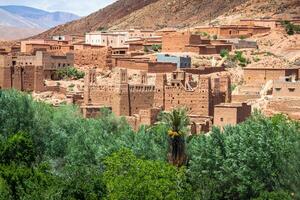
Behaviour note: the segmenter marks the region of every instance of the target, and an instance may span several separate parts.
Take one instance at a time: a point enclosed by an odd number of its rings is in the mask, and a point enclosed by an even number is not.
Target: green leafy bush
[[[225,49],[223,49],[220,51],[220,55],[222,58],[230,56],[229,55],[229,50]]]
[[[84,78],[85,74],[84,72],[80,71],[74,67],[65,67],[67,68],[58,69],[56,73],[59,78],[60,79],[64,79],[69,78],[78,80],[76,79],[79,79]]]
[[[162,48],[162,46],[161,45],[153,44],[151,47],[151,49],[155,52],[160,52]]]

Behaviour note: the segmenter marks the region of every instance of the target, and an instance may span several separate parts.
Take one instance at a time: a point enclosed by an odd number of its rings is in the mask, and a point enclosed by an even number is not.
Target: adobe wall
[[[299,70],[297,69],[272,69],[264,68],[266,69],[260,68],[244,68],[244,80],[245,84],[250,85],[262,85],[266,83],[267,81],[272,80],[276,80],[280,78],[281,77],[294,75],[297,81],[299,74]]]
[[[130,43],[129,45],[129,49],[127,50],[132,51],[144,51],[144,45],[141,43]]]
[[[147,71],[149,70],[149,66],[147,61],[141,61],[130,59],[117,59],[116,62],[116,67],[124,68],[128,69],[139,70]]]
[[[12,87],[21,91],[32,91],[41,92],[45,90],[44,86],[43,71],[43,67],[41,66],[37,66],[30,65],[26,66],[15,66],[13,69],[13,73],[11,74],[12,80]]]
[[[36,56],[37,62],[38,63],[37,66],[43,66],[44,68],[44,70],[57,70],[61,68],[72,66],[74,66],[74,54],[72,53],[68,53],[63,56],[57,56],[50,53],[47,53],[37,52]]]
[[[237,94],[231,96],[232,100],[232,102],[243,103],[241,102],[246,102],[252,100],[259,99],[260,97],[259,93],[258,95],[248,95],[250,94],[236,95]]]
[[[125,59],[117,59],[119,58],[115,59],[115,64],[114,64],[116,67],[129,69],[147,71],[145,72],[152,73],[165,73],[174,71],[177,69],[177,65],[175,63],[157,62],[152,62],[148,60],[140,59],[129,59],[131,58]]]
[[[10,56],[0,55],[0,88],[2,89],[6,89],[11,88],[12,83],[11,76],[12,58]]]
[[[244,122],[247,118],[251,116],[251,112],[252,112],[251,106],[244,103],[243,102],[241,107],[238,107],[237,114],[238,114],[237,117],[237,123],[239,123]]]
[[[293,97],[300,98],[300,82],[291,82],[275,81],[273,87],[273,96],[276,97]]]
[[[162,39],[162,52],[184,52],[185,50],[185,45],[189,44],[190,42],[190,38],[191,34],[188,32],[167,32],[163,34]]]
[[[199,84],[197,88],[196,87],[194,91],[189,91],[185,89],[182,85],[178,86],[165,86],[165,109],[166,111],[170,111],[177,107],[179,107],[186,106],[188,110],[188,114],[195,115],[203,115],[210,116],[213,112],[210,105],[211,101],[211,96],[210,92],[211,88],[210,78],[208,77],[202,77],[200,78],[199,79]]]
[[[170,73],[176,70],[177,69],[177,65],[176,63],[154,62],[149,62],[148,65],[149,66],[148,71],[150,73]]]
[[[101,69],[108,69],[110,68],[109,61],[111,58],[111,52],[109,48],[105,47],[104,47],[100,49],[91,49],[75,50],[74,53],[74,63],[79,66],[81,67],[84,66],[92,66]]]
[[[155,86],[154,103],[154,107],[158,107],[164,109],[165,109],[165,86],[167,82],[167,78],[166,74],[156,74]]]
[[[142,85],[130,85],[129,88],[129,99],[130,115],[139,114],[139,111],[142,110],[149,109],[153,107],[154,97],[154,93],[155,91],[154,86]]]
[[[237,123],[237,108],[233,107],[234,108],[220,107],[215,107],[214,112],[214,126],[222,127],[222,128],[226,126],[227,125],[236,125]]]
[[[244,121],[251,115],[251,106],[245,103],[237,104],[231,103],[229,104],[224,104],[216,105],[214,109],[214,125],[223,128],[227,125],[235,125]]]

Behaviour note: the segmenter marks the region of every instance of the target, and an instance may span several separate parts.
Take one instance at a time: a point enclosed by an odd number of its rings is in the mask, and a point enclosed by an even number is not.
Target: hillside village
[[[17,5],[6,5],[7,1],[0,2],[0,200],[205,200],[300,200],[300,0],[93,0],[89,1],[75,0],[70,1],[60,0],[15,0]],[[51,29],[33,36],[28,35],[18,22],[35,23]],[[62,24],[57,21],[74,16],[75,20]],[[8,19],[14,27],[6,28]],[[14,14],[3,12],[4,7]],[[54,27],[54,21],[60,24]]]
[[[101,108],[108,108],[118,116],[125,116],[130,125],[136,130],[142,125],[152,125],[156,123],[158,114],[162,111],[169,111],[178,107],[186,107],[191,121],[191,133],[209,132],[213,125],[223,127],[230,124],[234,125],[244,121],[253,111],[257,109],[270,116],[277,113],[283,113],[293,119],[300,119],[300,61],[300,53],[299,32],[288,33],[287,24],[297,27],[300,23],[300,17],[290,18],[272,18],[242,19],[234,24],[196,26],[182,29],[166,28],[155,30],[150,29],[104,30],[92,31],[85,34],[56,35],[46,39],[29,39],[11,44],[4,44],[0,49],[0,89],[15,88],[22,91],[31,92],[36,99],[48,102],[56,106],[65,103],[75,104],[79,106],[84,116],[88,118],[99,116]]]

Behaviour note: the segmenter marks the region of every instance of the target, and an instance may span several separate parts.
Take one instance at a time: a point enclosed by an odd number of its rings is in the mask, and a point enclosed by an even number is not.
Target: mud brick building
[[[244,81],[245,85],[262,85],[266,83],[267,81],[272,80],[276,80],[280,78],[281,77],[291,76],[295,78],[295,80],[299,80],[299,71],[300,67],[299,66],[285,67],[276,66],[272,68],[247,67],[244,68]]]
[[[38,51],[40,52],[36,52],[36,55],[21,55],[17,56],[7,55],[1,55],[0,60],[0,88],[4,89],[15,88],[19,90],[26,91],[36,91],[40,92],[44,90],[44,79],[56,79],[56,71],[59,69],[70,66],[73,66],[74,62],[74,58],[73,54],[69,53],[64,56],[57,56],[47,52],[42,52]]]
[[[240,24],[244,25],[257,26],[261,26],[268,27],[275,30],[282,29],[283,27],[281,22],[284,21],[288,21],[294,24],[300,25],[300,19],[299,17],[297,18],[279,18],[261,19],[244,19],[240,20]]]
[[[208,54],[218,54],[222,51],[220,50],[226,49],[230,51],[232,50],[232,44],[224,40],[218,40],[202,39],[200,35],[193,34],[189,31],[185,32],[178,32],[174,31],[172,32],[166,32],[162,34],[162,51],[165,52],[192,52],[194,53],[207,55]]]
[[[219,38],[233,38],[246,37],[250,37],[254,35],[263,34],[270,32],[271,28],[269,27],[258,26],[250,25],[223,25],[219,26],[214,26],[198,27],[194,28],[194,30],[195,32],[206,33],[212,36],[215,35]]]
[[[182,68],[191,68],[191,57],[186,55],[173,55],[160,53],[156,55],[156,60],[159,62],[167,62],[176,63],[178,69]]]
[[[153,45],[157,45],[161,46],[162,44],[162,37],[160,36],[151,36],[153,37],[138,38],[126,40],[126,44],[128,44],[128,50],[131,52],[140,51],[144,52],[145,50],[147,51],[151,51]]]
[[[130,29],[128,32],[128,39],[139,38],[150,38],[156,35],[154,31],[155,30],[148,29],[150,30],[144,29],[146,30],[134,29]]]
[[[101,108],[109,108],[118,116],[125,116],[130,124],[135,128],[139,127],[141,124],[150,125],[154,123],[158,114],[161,110],[170,111],[175,108],[184,106],[188,109],[188,113],[194,120],[191,125],[193,131],[207,131],[211,126],[214,113],[214,106],[223,102],[230,102],[230,80],[228,76],[223,76],[214,78],[207,75],[202,76],[198,76],[197,80],[193,80],[191,75],[184,72],[177,71],[172,73],[169,82],[166,74],[162,73],[156,74],[155,85],[149,85],[147,81],[147,73],[141,72],[141,78],[139,83],[132,84],[128,83],[127,69],[120,69],[118,76],[118,80],[116,84],[97,84],[95,70],[90,70],[85,76],[84,102],[81,108],[85,117],[93,117],[99,114]]]
[[[132,85],[128,84],[127,69],[120,69],[118,83],[110,85],[97,85],[96,80],[96,75],[94,70],[89,71],[86,75],[85,80],[84,101],[84,105],[83,110],[84,116],[88,116],[89,109],[96,108],[107,107],[111,108],[114,113],[118,116],[131,116],[135,114],[139,114],[139,110],[149,109],[153,107],[154,95],[155,90],[153,85],[148,85],[142,82],[139,84]]]
[[[73,50],[74,50],[74,46],[72,45],[67,41],[51,40],[36,39],[34,40],[27,40],[21,41],[21,53],[30,54],[34,54],[38,51],[56,52],[67,53]]]
[[[22,66],[26,66],[30,65],[37,66],[41,66],[44,71],[44,78],[47,79],[55,79],[56,77],[56,72],[57,70],[62,68],[74,66],[74,54],[72,53],[68,53],[65,55],[57,55],[47,52],[38,51],[35,55],[20,55],[13,58],[13,61],[15,65]]]
[[[11,56],[0,56],[0,89],[7,89],[14,88],[23,91],[36,91],[40,92],[44,90],[44,74],[43,67],[41,66],[36,66],[31,63],[32,64],[24,65],[19,65],[21,64],[15,62]]]
[[[90,66],[95,67],[98,69],[104,69],[104,70],[113,68],[112,67],[112,49],[108,47],[102,46],[85,45],[81,45],[77,44],[79,45],[74,45],[75,50],[74,51],[74,64],[75,64],[80,67],[86,66]]]
[[[244,121],[251,115],[251,106],[246,104],[247,103],[221,103],[223,104],[215,105],[214,110],[214,125],[223,128],[227,125],[235,125]]]
[[[294,77],[289,76],[291,77],[283,77],[278,80],[276,80],[274,81],[273,90],[273,96],[276,97],[289,97],[300,98],[300,81],[296,81],[294,78]]]
[[[158,62],[154,60],[150,60],[149,58],[129,57],[115,57],[113,60],[113,67],[126,68],[126,69],[139,70],[145,71],[149,73],[169,73],[176,70],[177,69],[177,65],[176,63],[168,62]]]

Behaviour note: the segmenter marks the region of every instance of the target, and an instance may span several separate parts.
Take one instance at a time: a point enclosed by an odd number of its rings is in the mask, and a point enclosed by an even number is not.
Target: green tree
[[[299,147],[300,139],[299,124],[288,119],[281,115],[268,118],[256,113],[252,118],[241,124],[234,127],[226,127],[223,132],[216,128],[213,129],[211,134],[207,136],[198,136],[193,138],[189,144],[189,155],[191,159],[189,163],[189,174],[193,185],[197,195],[203,199],[247,199],[257,197],[261,193],[265,191],[271,191],[284,190],[290,193],[295,193],[295,197],[299,197],[300,180],[299,178],[300,160]]]
[[[0,199],[3,200],[11,200],[12,198],[10,194],[10,191],[8,186],[5,180],[1,177],[0,178]]]
[[[177,108],[169,112],[165,112],[161,113],[160,118],[159,116],[161,122],[165,124],[169,129],[168,131],[169,139],[169,146],[170,150],[169,155],[169,162],[177,166],[181,166],[186,163],[187,157],[186,158],[185,145],[185,137],[188,130],[187,128],[190,123],[189,119],[187,115],[187,110],[184,108]]]
[[[272,192],[263,192],[258,198],[252,199],[255,200],[292,200],[292,199],[291,195],[286,192],[282,191],[276,191]]]
[[[186,192],[189,188],[185,181],[185,175],[184,168],[178,169],[168,164],[158,161],[143,160],[136,158],[131,151],[125,149],[113,154],[105,160],[105,164],[104,181],[107,187],[107,199],[116,199],[121,200],[123,199],[148,200],[168,199],[172,200],[185,198]]]
[[[2,148],[0,152],[0,163],[7,164],[13,163],[22,164],[29,166],[31,166],[35,161],[35,151],[34,146],[32,140],[29,135],[25,133],[20,132],[16,134],[9,137],[7,141],[4,143]]]

